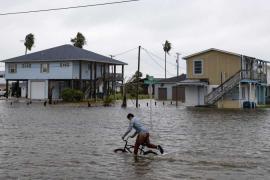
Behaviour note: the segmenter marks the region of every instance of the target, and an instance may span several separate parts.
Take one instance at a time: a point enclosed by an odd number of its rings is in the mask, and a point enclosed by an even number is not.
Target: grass
[[[264,105],[257,105],[257,108],[270,108],[270,104],[266,104]]]

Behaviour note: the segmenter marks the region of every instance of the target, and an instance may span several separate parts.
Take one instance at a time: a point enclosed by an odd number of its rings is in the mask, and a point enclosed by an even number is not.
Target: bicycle
[[[119,148],[114,150],[115,153],[119,153],[120,152],[125,153],[129,152],[127,153],[133,153],[134,149],[134,145],[132,145],[128,144],[128,142],[129,136],[127,139],[123,140],[125,143],[125,144],[124,148]],[[154,151],[151,150],[147,150],[146,152],[145,148],[145,144],[144,144],[140,146],[139,149],[139,155],[146,155],[150,154],[154,155],[158,155],[158,153]]]

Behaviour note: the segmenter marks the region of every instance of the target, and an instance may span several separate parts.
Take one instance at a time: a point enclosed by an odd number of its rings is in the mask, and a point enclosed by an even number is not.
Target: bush
[[[109,106],[114,102],[113,98],[112,98],[108,96],[104,99],[103,104],[104,102],[104,106]]]
[[[68,102],[78,102],[82,100],[84,96],[83,92],[79,90],[76,90],[68,88],[66,89],[65,89],[61,92],[61,96],[63,100],[63,101]]]
[[[123,98],[122,94],[119,93],[114,95],[113,94],[109,96],[111,99],[116,100],[122,100]]]

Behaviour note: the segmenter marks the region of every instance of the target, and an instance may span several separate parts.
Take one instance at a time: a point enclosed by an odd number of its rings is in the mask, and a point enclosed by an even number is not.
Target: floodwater
[[[152,109],[152,121],[150,117],[150,111],[146,106],[146,102],[141,102],[141,107],[137,110],[132,103],[127,109],[122,109],[118,106],[112,107],[72,107],[57,105],[44,107],[41,103],[34,103],[28,106],[24,103],[9,103],[5,101],[0,101],[0,179],[64,179],[167,179],[234,179],[238,180],[245,179],[270,179],[270,110],[266,109],[256,110],[223,110],[176,107],[171,105],[164,106],[160,103]],[[126,131],[128,123],[125,117],[129,111],[141,118],[151,131],[151,141],[164,147],[166,155],[144,158],[134,159],[132,155],[122,154],[115,154],[112,150],[124,146],[120,136]]]

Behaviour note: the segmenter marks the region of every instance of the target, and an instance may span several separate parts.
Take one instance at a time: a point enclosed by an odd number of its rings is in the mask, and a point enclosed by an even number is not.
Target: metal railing
[[[238,71],[238,72],[223,83],[210,93],[209,94],[205,96],[205,103],[210,105],[215,103],[216,102],[227,92],[232,89],[235,85],[239,83],[241,79],[241,71]]]
[[[262,73],[259,73],[255,71],[245,70],[240,70],[228,79],[214,90],[212,92],[205,96],[205,103],[209,105],[211,105],[218,101],[222,96],[233,88],[237,85],[238,85],[240,81],[244,79],[251,80],[255,80],[261,83],[265,83],[267,79],[267,78],[266,74]]]
[[[105,75],[105,79],[108,80],[114,80],[114,73],[106,73]],[[121,73],[116,73],[115,76],[115,80],[118,81],[122,81],[123,79],[123,74]]]
[[[254,70],[250,71],[251,70],[243,70],[242,69],[241,74],[242,79],[255,80],[259,81],[259,82],[263,83],[265,82],[266,84],[267,78],[266,73],[260,72],[258,72]]]

